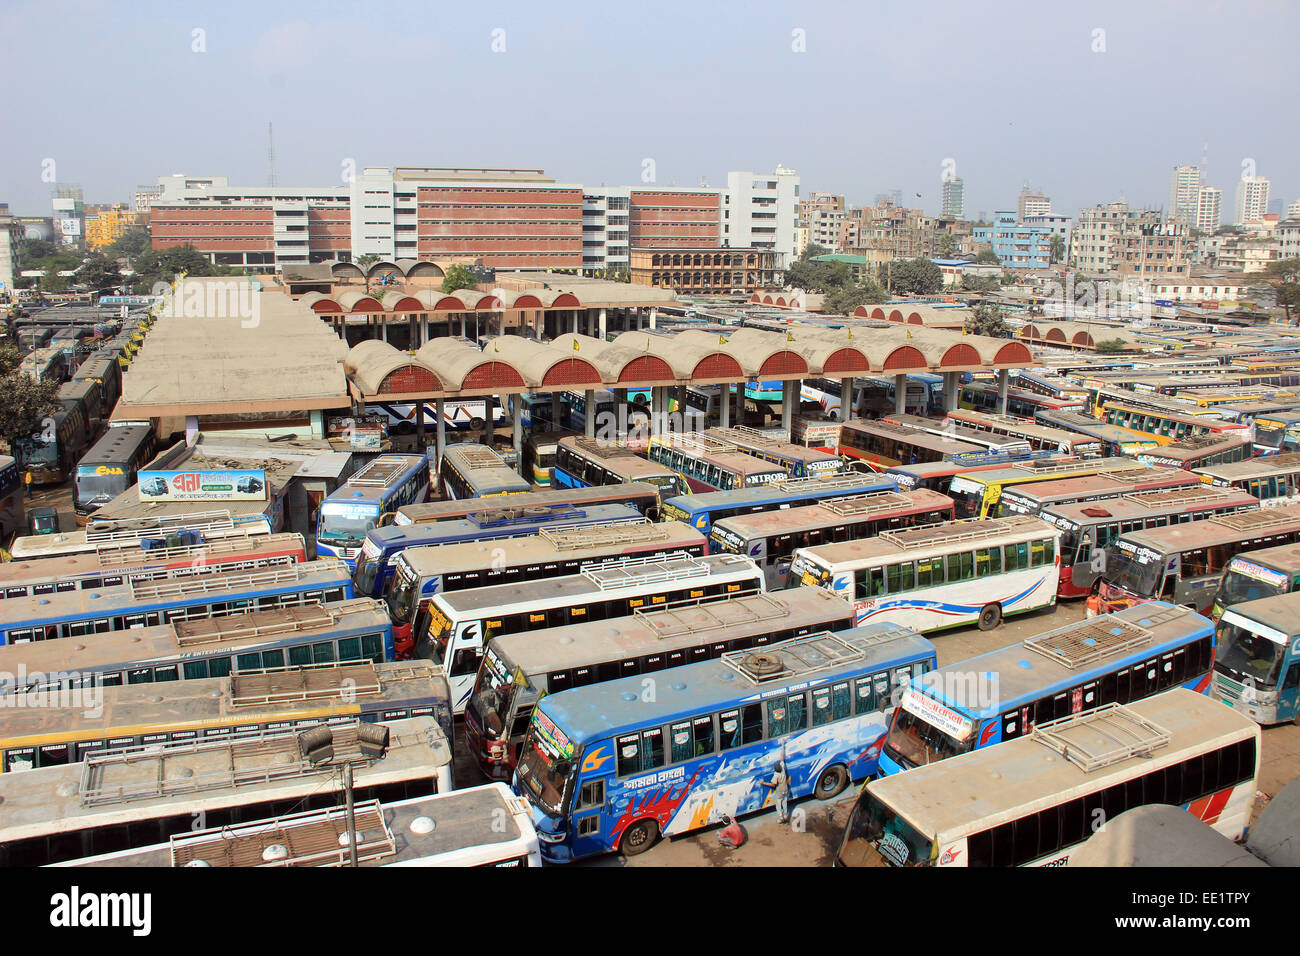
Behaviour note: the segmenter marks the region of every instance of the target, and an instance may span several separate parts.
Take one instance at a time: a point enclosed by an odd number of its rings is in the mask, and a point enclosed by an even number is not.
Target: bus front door
[[[1292,643],[1291,655],[1293,659],[1285,671],[1279,693],[1276,719],[1280,722],[1300,720],[1300,660],[1295,659],[1300,652],[1300,639]]]

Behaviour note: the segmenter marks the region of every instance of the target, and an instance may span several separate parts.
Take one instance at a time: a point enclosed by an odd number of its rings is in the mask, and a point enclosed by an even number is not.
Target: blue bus
[[[824,478],[787,479],[758,487],[708,493],[682,495],[668,499],[662,507],[661,516],[666,520],[684,521],[708,536],[714,522],[730,517],[816,503],[832,498],[854,496],[897,490],[897,483],[890,477],[874,473],[850,473]]]
[[[335,557],[341,559],[352,569],[355,565],[356,556],[369,531],[378,525],[381,517],[405,505],[426,501],[429,489],[428,459],[422,455],[381,455],[351,476],[346,483],[326,497],[318,510],[316,536],[316,553],[318,557]]]
[[[1203,694],[1209,693],[1215,653],[1215,628],[1210,620],[1185,607],[1152,600],[1105,616],[1083,620],[992,652],[946,666],[927,675],[903,695],[879,759],[879,773],[889,775],[1029,734],[1035,726],[1112,703],[1125,704],[1180,686]]]
[[[346,600],[354,596],[351,578],[345,566],[337,560],[319,560],[286,566],[152,581],[136,581],[128,584],[42,596],[11,598],[5,602],[5,615],[0,624],[0,644],[5,645],[70,637],[83,637],[198,618],[210,618],[249,611]]]
[[[545,860],[559,863],[617,850],[628,856],[647,850],[661,835],[671,836],[772,807],[771,777],[778,761],[787,769],[791,799],[812,795],[825,800],[842,792],[851,781],[872,775],[898,693],[937,665],[933,643],[897,625],[873,625],[832,634],[825,631],[756,649],[728,651],[716,659],[562,691],[543,697],[535,708],[514,777],[514,790],[528,801]]]
[[[565,504],[557,504],[516,509],[499,502],[485,501],[481,510],[462,519],[410,525],[393,525],[369,530],[356,560],[353,578],[356,591],[361,596],[379,598],[386,592],[393,575],[393,562],[406,548],[518,537],[536,534],[544,529],[639,520],[643,517],[637,509],[621,504],[592,505],[580,508]]]

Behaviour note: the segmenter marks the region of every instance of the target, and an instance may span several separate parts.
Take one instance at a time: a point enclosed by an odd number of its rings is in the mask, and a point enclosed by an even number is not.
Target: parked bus
[[[621,404],[612,390],[603,388],[594,390],[595,412],[594,426],[599,428],[602,423],[618,423],[620,404],[625,410],[626,431],[645,431],[649,426],[649,389],[627,389],[627,401]],[[567,408],[565,424],[568,429],[580,434],[586,432],[587,408],[587,397],[585,391],[569,391],[564,394],[564,401]],[[625,430],[620,426],[620,433]]]
[[[1091,415],[1075,409],[1064,409],[1054,411],[1048,410],[1037,413],[1034,419],[1043,425],[1080,434],[1099,443],[1104,456],[1137,455],[1145,451],[1159,447],[1159,443],[1155,439],[1141,435],[1134,431],[1099,421]]]
[[[900,626],[877,625],[833,634],[822,632],[753,650],[726,651],[719,659],[688,664],[665,673],[648,701],[642,695],[645,677],[626,677],[545,696],[536,705],[514,777],[514,789],[530,802],[546,861],[560,863],[615,850],[629,856],[648,850],[661,835],[672,836],[772,807],[771,777],[779,761],[788,777],[790,799],[836,797],[851,781],[872,775],[897,689],[936,666],[933,644]]]
[[[89,444],[98,435],[106,413],[102,405],[102,391],[100,385],[95,380],[77,379],[63,383],[56,392],[58,402],[66,409],[81,407],[84,412],[83,419],[86,430],[86,443]]]
[[[751,560],[735,555],[694,556],[678,554],[622,559],[583,569],[579,574],[533,582],[496,585],[435,595],[420,611],[427,628],[416,635],[418,652],[441,666],[451,684],[457,714],[464,711],[487,642],[500,635],[542,630],[585,621],[627,617],[639,608],[651,608],[696,599],[762,592],[762,572]]]
[[[425,501],[429,491],[428,463],[424,455],[383,455],[373,460],[325,498],[317,511],[316,552],[319,557],[338,557],[353,570],[357,555],[369,531],[379,524],[380,517],[405,505]]]
[[[1245,437],[1249,434],[1245,426],[1225,421],[1214,413],[1190,405],[1178,410],[1165,410],[1128,401],[1107,400],[1102,406],[1100,420],[1110,424],[1130,429],[1145,437],[1153,438],[1161,444],[1209,434]]]
[[[1215,596],[1211,616],[1217,621],[1226,607],[1290,592],[1300,588],[1300,545],[1290,544],[1246,552],[1233,557],[1224,568]]]
[[[10,538],[25,528],[25,491],[18,463],[12,456],[0,455],[0,548],[9,542]]]
[[[840,471],[843,462],[837,455],[771,437],[760,431],[742,426],[732,426],[726,429],[709,428],[705,434],[734,445],[740,452],[753,456],[782,468],[792,478],[828,477]]]
[[[964,409],[1010,415],[1025,418],[1034,418],[1040,411],[1083,410],[1086,406],[1086,399],[1072,397],[1055,398],[1018,388],[1008,387],[1006,409],[1002,411],[1002,403],[997,386],[974,383],[962,385],[959,394],[959,406]]]
[[[540,489],[547,489],[551,487],[553,470],[556,460],[559,439],[573,434],[567,431],[534,432],[525,444],[524,451],[525,471],[532,484]]]
[[[1024,483],[1004,489],[991,513],[997,517],[1013,514],[1038,515],[1046,508],[1082,502],[1099,501],[1146,491],[1180,488],[1189,493],[1198,493],[1204,485],[1193,473],[1174,468],[1153,467],[1123,471],[1113,474],[1106,473],[1058,479],[1053,481]]]
[[[1103,453],[1102,441],[1073,431],[1046,426],[1033,420],[982,412],[963,410],[956,410],[947,413],[946,421],[954,422],[968,431],[985,432],[1009,439],[1027,441],[1032,450],[1054,452],[1079,458],[1090,458],[1101,457]]]
[[[839,452],[844,456],[870,462],[880,471],[895,466],[944,461],[963,456],[988,452],[985,446],[882,421],[849,420],[841,426]]]
[[[1219,652],[1215,661],[1211,695],[1262,725],[1300,720],[1300,594],[1288,592],[1231,604],[1223,610],[1217,625]]]
[[[982,470],[956,476],[951,482],[947,493],[954,501],[958,518],[991,516],[997,513],[1001,497],[1006,490],[1023,485],[1101,474],[1110,475],[1118,481],[1144,474],[1150,469],[1139,462],[1123,459],[1104,458],[1084,460],[1042,460],[1019,463],[1000,469]]]
[[[488,446],[469,443],[447,445],[440,466],[440,483],[444,499],[461,499],[513,494],[533,490],[532,485],[507,465],[502,456]]]
[[[1137,530],[1162,527],[1221,515],[1258,510],[1258,500],[1242,492],[1203,486],[1198,490],[1179,488],[1127,493],[1104,501],[1079,502],[1046,507],[1037,515],[1061,531],[1061,559],[1058,598],[1085,597],[1097,591],[1106,551],[1121,535]]]
[[[1160,803],[1181,807],[1229,838],[1240,839],[1247,828],[1256,792],[1261,737],[1259,727],[1205,696],[1177,689],[1126,705],[1116,704],[1042,725],[1026,736],[1006,744],[875,781],[864,787],[850,816],[836,860],[842,866],[1060,866],[1102,824],[1135,807]]]
[[[957,455],[947,460],[894,466],[883,472],[884,477],[895,480],[900,490],[913,490],[926,489],[946,494],[957,474],[1004,468],[1014,465],[1022,465],[1032,461],[1074,461],[1068,456],[1063,456],[1053,452],[1033,452],[1027,455],[1011,455],[987,452],[974,452],[969,454]]]
[[[139,470],[152,461],[156,451],[156,439],[154,429],[147,425],[122,425],[109,427],[96,443],[77,462],[73,501],[78,525],[83,527],[94,512],[135,485]]]
[[[150,843],[193,832],[196,818],[216,828],[339,804],[344,800],[343,763],[352,764],[354,801],[392,802],[452,790],[450,742],[433,717],[421,717],[373,725],[361,724],[332,736],[334,754],[322,760],[304,752],[300,730],[268,730],[261,736],[237,740],[220,738],[165,745],[150,744],[118,753],[92,754],[84,763],[0,775],[0,797],[9,811],[0,823],[0,866],[43,866],[123,851],[146,841]],[[371,833],[378,823],[358,817],[357,832]]]
[[[838,543],[796,551],[787,583],[822,587],[853,602],[858,625],[879,621],[901,624],[924,633],[975,623],[984,631],[997,627],[1002,618],[1054,605],[1059,574],[1059,532],[1035,518],[1019,517],[948,522],[899,531],[887,531],[870,540]]]
[[[792,557],[796,550],[834,542],[857,541],[875,537],[882,532],[953,520],[952,500],[935,492],[920,490],[907,492],[882,492],[845,498],[836,498],[794,508],[726,518],[714,524],[710,534],[710,552],[725,552],[750,557],[763,569],[768,589],[786,587]]]
[[[576,574],[586,567],[630,557],[659,557],[679,553],[700,556],[706,552],[706,539],[699,532],[681,523],[624,522],[594,526],[544,529],[538,535],[497,541],[480,541],[434,548],[411,548],[399,555],[386,599],[395,630],[405,647],[411,643],[411,634],[425,633],[428,624],[421,619],[428,601],[435,594],[510,582],[529,581]]]
[[[894,414],[882,417],[881,421],[976,446],[984,451],[1012,455],[1027,454],[1034,450],[1028,441],[1022,438],[1008,437],[966,426],[953,420],[939,420],[914,416]]]
[[[816,632],[845,630],[853,626],[853,610],[846,602],[820,589],[800,588],[783,592],[688,600],[672,606],[638,609],[629,617],[567,625],[549,630],[544,641],[525,633],[496,637],[487,646],[465,712],[466,739],[481,771],[490,779],[510,780],[536,701],[547,694],[629,676],[647,674],[721,656],[726,652],[777,643]]]
[[[114,358],[104,358],[98,351],[79,367],[73,376],[73,381],[93,381],[100,385],[102,418],[106,419],[116,404],[121,392],[121,369]]]
[[[366,598],[324,604],[312,603],[274,609],[250,611],[102,634],[90,642],[36,642],[0,647],[0,668],[10,679],[0,682],[0,694],[89,686],[116,686],[228,676],[232,671],[336,661],[368,660],[376,663],[395,660],[391,626],[384,605]]]
[[[0,622],[0,643],[8,644],[86,636],[201,617],[211,617],[256,609],[353,598],[352,581],[341,561],[320,560],[250,572],[226,572],[182,579],[140,582],[46,597],[11,598],[4,603],[5,617]]]
[[[147,538],[163,538],[168,547],[226,538],[271,533],[269,520],[264,515],[244,516],[237,523],[228,510],[221,510],[159,517],[108,521],[92,518],[84,530],[51,534],[20,536],[14,540],[11,552],[12,560],[37,560],[97,552],[103,545],[118,545],[128,542],[137,544]]]
[[[0,708],[0,772],[23,771],[83,762],[90,753],[112,753],[149,744],[163,744],[226,737],[236,739],[260,735],[266,729],[375,722],[433,715],[450,741],[453,729],[447,681],[428,661],[387,663],[347,661],[239,671],[229,676],[142,686],[124,685],[103,690],[92,709],[77,695],[10,696],[6,701],[14,706]],[[41,706],[24,706],[40,700]]]
[[[1263,508],[1300,502],[1300,452],[1292,452],[1232,463],[1200,467],[1195,470],[1201,481],[1214,486],[1236,488],[1259,498]]]
[[[1179,686],[1203,695],[1208,692],[1214,657],[1214,628],[1208,620],[1190,610],[1158,601],[1101,617],[1074,622],[1020,642],[943,667],[913,684],[903,696],[880,755],[880,774],[894,774],[1032,733],[1034,727],[1110,704],[1126,704]]]
[[[369,532],[358,559],[353,581],[359,594],[377,598],[389,592],[393,584],[396,558],[408,549],[423,547],[442,547],[474,541],[495,541],[537,535],[541,530],[641,522],[645,519],[635,510],[624,505],[600,505],[584,508],[574,508],[561,504],[527,509],[497,508],[481,511],[463,520],[381,528]]]
[[[1205,467],[1239,462],[1251,458],[1251,445],[1240,436],[1203,435],[1152,448],[1135,456],[1138,460],[1151,465],[1173,467],[1190,471]]]
[[[660,501],[688,492],[683,478],[669,467],[643,458],[627,447],[581,436],[571,436],[558,439],[552,480],[557,488],[577,488],[607,486],[635,483],[648,483],[659,489]]]
[[[556,487],[512,495],[508,502],[494,503],[499,507],[526,513],[533,508],[553,508],[558,505],[579,508],[602,505],[622,505],[633,508],[642,515],[651,516],[656,515],[659,504],[659,489],[648,482],[630,482],[625,484],[570,488]],[[485,505],[494,504],[471,498],[466,499],[439,501],[404,506],[396,512],[392,524],[399,527],[465,519],[486,510]]]
[[[1117,610],[1135,603],[1158,599],[1191,606],[1204,613],[1210,613],[1223,571],[1232,557],[1242,553],[1300,541],[1300,503],[1210,518],[1120,536],[1105,555],[1105,567],[1099,595],[1106,610]]]
[[[357,842],[357,866],[450,867],[538,867],[542,866],[537,837],[525,802],[498,783],[384,803],[372,799],[357,803],[352,813],[360,836]],[[331,807],[173,835],[168,842],[71,861],[58,865],[84,867],[213,867],[254,866],[264,863],[269,849],[277,866],[304,867],[349,865],[347,808]],[[273,847],[294,848],[283,858]]]
[[[1261,414],[1254,419],[1253,452],[1254,456],[1267,456],[1285,452],[1300,451],[1300,411]]]
[[[77,461],[86,448],[87,433],[84,407],[78,405],[72,408],[61,407],[43,419],[42,429],[28,437],[19,439],[14,443],[14,452],[21,468],[31,474],[33,485],[61,484],[71,476]]]
[[[1021,369],[1011,373],[1017,389],[1065,402],[1076,403],[1082,406],[1087,404],[1088,398],[1086,390],[1069,379],[1058,375],[1051,375],[1035,370],[1025,370]]]
[[[671,494],[703,493],[764,486],[772,482],[785,480],[791,476],[784,468],[742,452],[733,444],[702,434],[689,435],[660,433],[651,437],[648,454],[650,460],[673,470],[686,487],[679,485]]]
[[[897,490],[894,480],[874,474],[843,473],[837,475],[777,481],[760,487],[675,497],[664,502],[661,514],[665,520],[685,522],[707,535],[716,522],[737,515],[746,515],[816,503],[833,498],[844,498]]]

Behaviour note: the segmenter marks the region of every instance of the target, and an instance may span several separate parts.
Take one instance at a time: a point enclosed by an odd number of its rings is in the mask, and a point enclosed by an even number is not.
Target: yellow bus
[[[954,477],[946,493],[954,500],[957,518],[989,517],[998,513],[998,506],[1003,490],[1019,484],[1098,475],[1113,477],[1118,481],[1125,481],[1148,472],[1148,466],[1138,461],[1113,457],[1066,461],[1047,459],[1026,462],[1002,468],[978,470],[959,474]]]
[[[1177,410],[1142,403],[1107,400],[1102,405],[1098,418],[1105,423],[1129,429],[1145,437],[1153,438],[1162,445],[1202,435],[1219,434],[1249,436],[1245,425],[1224,420],[1217,412],[1191,404]]]

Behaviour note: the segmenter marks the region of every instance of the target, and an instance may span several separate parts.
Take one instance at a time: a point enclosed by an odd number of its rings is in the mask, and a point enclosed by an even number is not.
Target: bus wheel
[[[818,778],[814,790],[814,797],[823,800],[830,799],[840,794],[847,786],[849,782],[849,776],[846,769],[839,765],[833,765],[825,769]]]
[[[1001,623],[1002,615],[1000,604],[993,603],[985,606],[981,611],[978,620],[978,627],[982,630],[986,631],[994,629]]]
[[[474,417],[470,419],[470,430],[478,430],[483,428],[485,424],[485,420],[480,417]]]
[[[653,820],[642,820],[633,824],[626,829],[620,843],[620,850],[624,856],[634,856],[647,850],[656,843],[659,837],[659,828],[657,822]]]

